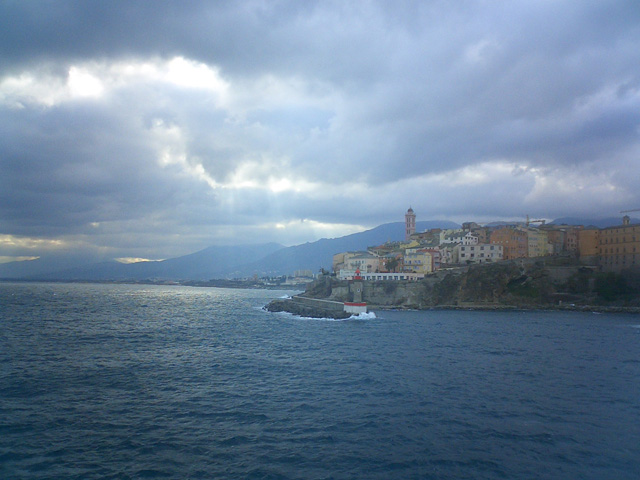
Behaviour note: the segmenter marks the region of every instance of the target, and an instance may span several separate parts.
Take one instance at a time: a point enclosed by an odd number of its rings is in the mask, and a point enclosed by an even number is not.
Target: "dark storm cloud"
[[[640,167],[640,10],[634,1],[564,2],[497,1],[425,2],[173,1],[62,1],[4,2],[0,5],[0,128],[1,234],[49,236],[100,232],[102,244],[131,246],[132,241],[170,244],[158,232],[178,231],[191,246],[210,238],[231,241],[237,236],[250,237],[266,225],[306,222],[369,225],[397,219],[408,205],[442,218],[582,214],[600,209],[603,216],[640,202],[638,179],[631,174]],[[195,87],[184,78],[167,80],[172,59],[177,59],[183,76],[205,75]],[[91,89],[93,80],[105,91],[85,96],[72,93],[72,67],[77,69],[79,87]],[[297,238],[309,231],[298,225],[286,231]]]
[[[0,130],[5,141],[0,147],[2,166],[0,212],[4,228],[15,234],[32,235],[73,232],[90,223],[132,219],[169,203],[182,186],[175,184],[177,178],[166,171],[157,169],[155,158],[148,139],[132,137],[132,132],[142,133],[126,116],[83,106],[71,106],[37,111],[30,110],[4,111],[0,114]]]

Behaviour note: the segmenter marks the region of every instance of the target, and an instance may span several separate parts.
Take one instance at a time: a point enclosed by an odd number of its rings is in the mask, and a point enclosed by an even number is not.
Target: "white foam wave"
[[[361,313],[347,318],[338,319],[329,317],[309,317],[297,315],[287,312],[282,311],[280,312],[272,312],[284,316],[300,320],[315,321],[320,321],[339,322],[353,320],[366,320],[373,319],[377,318],[374,312]]]
[[[352,315],[349,319],[368,320],[377,318],[375,312],[364,312],[356,315]]]

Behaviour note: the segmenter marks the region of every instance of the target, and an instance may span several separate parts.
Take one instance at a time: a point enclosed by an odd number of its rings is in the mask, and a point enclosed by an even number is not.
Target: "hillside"
[[[557,308],[561,307],[582,308],[606,307],[611,308],[634,308],[640,310],[640,271],[627,271],[621,274],[603,273],[572,260],[551,258],[524,262],[503,262],[485,265],[479,265],[446,271],[441,271],[418,282],[363,282],[363,300],[375,306],[414,308],[455,307],[510,308]],[[325,277],[306,288],[305,296],[342,301],[351,301],[349,282],[339,281],[332,277]]]

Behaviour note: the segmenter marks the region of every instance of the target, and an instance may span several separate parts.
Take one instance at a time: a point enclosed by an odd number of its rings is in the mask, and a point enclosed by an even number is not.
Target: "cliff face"
[[[417,282],[363,282],[363,300],[372,305],[391,307],[422,308],[441,306],[488,306],[547,307],[565,304],[588,305],[614,305],[640,307],[640,274],[629,272],[623,275],[602,274],[593,268],[569,261],[563,264],[558,260],[537,261],[530,259],[522,262],[504,262],[488,265],[480,265],[439,272]],[[309,286],[304,295],[316,298],[327,298],[339,301],[352,301],[351,283],[330,277],[323,277]]]

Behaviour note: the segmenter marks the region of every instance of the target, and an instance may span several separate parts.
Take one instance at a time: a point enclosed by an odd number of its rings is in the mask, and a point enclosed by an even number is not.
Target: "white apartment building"
[[[440,234],[440,244],[454,244],[458,243],[464,245],[474,245],[478,244],[478,237],[475,233],[462,230],[453,230],[449,229],[447,230],[443,230]]]
[[[383,273],[377,272],[379,273],[361,273],[359,277],[363,280],[372,281],[417,281],[424,278],[424,274],[407,272]],[[351,270],[341,269],[337,276],[338,280],[353,280],[356,275],[356,270]]]
[[[454,263],[489,263],[503,260],[503,247],[500,245],[487,244],[467,245],[460,244],[454,247],[452,256]]]

